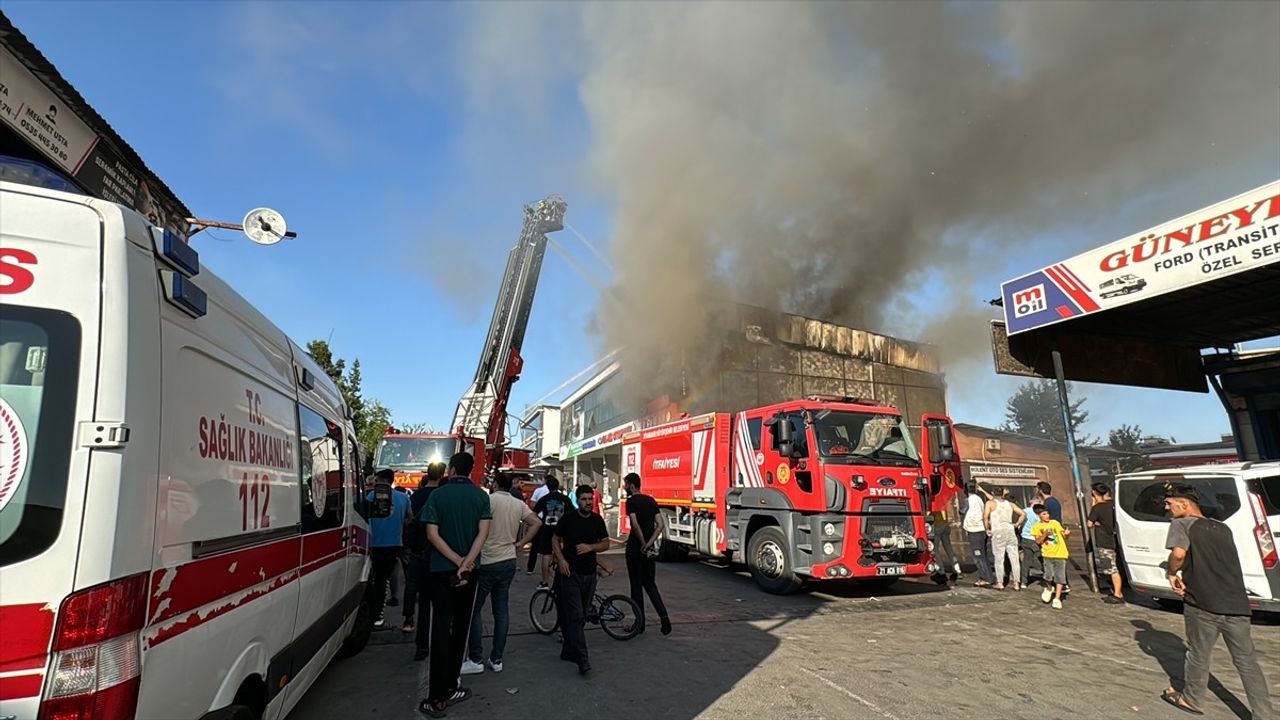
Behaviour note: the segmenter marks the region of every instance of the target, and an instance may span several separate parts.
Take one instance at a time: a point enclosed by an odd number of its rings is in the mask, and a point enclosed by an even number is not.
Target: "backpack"
[[[389,483],[378,483],[374,486],[373,493],[373,498],[370,509],[370,518],[386,518],[391,516],[394,506],[392,494],[394,491]]]
[[[543,498],[544,505],[544,524],[549,527],[555,527],[569,508],[569,503],[558,491],[549,494]]]

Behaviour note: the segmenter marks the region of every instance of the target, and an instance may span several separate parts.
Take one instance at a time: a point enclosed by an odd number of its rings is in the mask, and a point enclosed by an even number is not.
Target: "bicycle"
[[[600,626],[609,636],[621,641],[632,639],[639,634],[643,623],[638,605],[630,597],[620,594],[605,596],[596,592],[587,611],[586,621]],[[530,621],[535,630],[544,635],[550,635],[559,628],[560,618],[556,593],[549,587],[539,587],[531,597],[529,611]]]

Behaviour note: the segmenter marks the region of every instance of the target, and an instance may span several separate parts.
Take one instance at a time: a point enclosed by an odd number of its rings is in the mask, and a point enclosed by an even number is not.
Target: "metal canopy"
[[[1124,340],[1136,340],[1193,348],[1225,348],[1241,342],[1280,335],[1280,264],[1273,264],[1228,277],[1153,297],[1147,300],[1074,318],[1057,326],[1060,330],[1078,334],[1089,334]]]
[[[1052,377],[1051,353],[1060,351],[1068,379],[1196,391],[1207,391],[1200,351],[1206,348],[1229,348],[1237,343],[1280,335],[1280,180],[1001,284],[1005,323],[998,323],[992,335],[998,372]]]

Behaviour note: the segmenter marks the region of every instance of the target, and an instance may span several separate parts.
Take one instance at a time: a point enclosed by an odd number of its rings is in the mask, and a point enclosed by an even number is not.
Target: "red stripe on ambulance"
[[[16,605],[0,606],[0,648],[0,672],[43,668],[46,664],[50,641],[53,634],[55,611],[45,603]]]

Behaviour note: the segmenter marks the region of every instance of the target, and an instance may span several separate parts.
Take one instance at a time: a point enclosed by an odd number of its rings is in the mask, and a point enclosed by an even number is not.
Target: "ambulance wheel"
[[[369,593],[366,592],[356,611],[356,616],[350,633],[341,646],[336,654],[335,659],[345,659],[360,653],[368,643],[372,634],[374,618],[371,611]]]
[[[751,535],[745,560],[749,566],[753,579],[767,593],[779,595],[791,594],[800,588],[802,581],[795,573],[791,565],[787,541],[781,530],[775,526],[767,526],[759,529]]]

